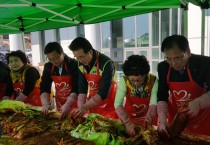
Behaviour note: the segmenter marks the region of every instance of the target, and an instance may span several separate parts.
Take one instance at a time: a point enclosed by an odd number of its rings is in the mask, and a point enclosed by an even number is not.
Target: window
[[[76,27],[74,26],[75,27],[61,28],[59,30],[59,34],[60,40],[63,40],[61,41],[65,40],[70,41],[68,40],[73,40],[76,36]]]
[[[120,20],[115,20],[111,21],[111,40],[112,44],[111,42],[112,47],[110,48],[123,48],[123,34],[122,34],[123,32],[122,19],[118,19]]]
[[[152,61],[152,73],[157,76],[158,76],[157,67],[159,62],[157,61]]]
[[[147,53],[147,51],[145,50],[143,50],[139,52],[139,55],[143,55],[147,58],[148,58]]]
[[[126,51],[126,58],[127,58],[135,53],[133,52],[135,51]]]
[[[161,13],[161,41],[167,37],[168,35],[169,37],[169,9],[165,9],[167,10],[162,10]]]
[[[127,17],[129,18],[124,18],[123,21],[123,33],[124,43],[124,47],[135,47],[135,24],[134,17]]]
[[[178,30],[178,9],[177,8],[175,9],[176,8],[172,9],[172,30],[171,31],[172,35],[175,34],[177,34]]]
[[[152,46],[158,46],[159,44],[159,11],[155,11],[157,12],[153,12],[152,15]]]
[[[110,57],[110,52],[108,51],[104,52],[103,53],[103,54],[109,57]]]
[[[102,47],[105,48],[111,48],[111,35],[110,26],[110,22],[103,22],[102,24],[101,22],[102,32]]]
[[[159,48],[152,48],[152,59],[159,59]]]
[[[114,58],[117,58],[118,57],[117,52],[114,52]]]
[[[148,47],[149,45],[149,16],[148,14],[145,14],[137,16],[137,27],[136,25],[137,29],[137,47]]]

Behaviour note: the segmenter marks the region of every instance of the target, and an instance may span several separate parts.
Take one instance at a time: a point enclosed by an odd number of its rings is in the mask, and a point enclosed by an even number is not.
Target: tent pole
[[[22,45],[24,53],[26,53],[26,48],[25,43],[24,32],[21,32],[22,42],[23,47]]]
[[[205,43],[205,10],[207,9],[201,9],[202,13],[201,22],[201,55],[204,55]]]

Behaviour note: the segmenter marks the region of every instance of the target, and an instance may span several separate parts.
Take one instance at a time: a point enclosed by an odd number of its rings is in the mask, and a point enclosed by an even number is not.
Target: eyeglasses
[[[180,56],[174,57],[173,58],[165,57],[165,60],[169,63],[174,62],[178,63],[182,61],[185,55],[185,53]]]
[[[61,54],[58,54],[52,58],[47,58],[48,61],[53,62],[54,62],[60,59]]]
[[[89,55],[90,55],[90,51],[86,52],[88,53],[84,53],[84,54],[77,57],[75,56],[77,60],[86,60]]]
[[[128,77],[129,82],[132,84],[138,83],[136,84],[142,84],[144,82],[147,75],[145,75],[137,78],[132,78]]]

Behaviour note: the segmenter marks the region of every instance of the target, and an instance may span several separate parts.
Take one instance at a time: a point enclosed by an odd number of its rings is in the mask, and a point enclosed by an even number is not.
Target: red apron
[[[147,112],[149,108],[150,98],[150,96],[142,98],[136,96],[132,96],[131,94],[131,90],[128,86],[127,88],[126,99],[125,108],[128,113],[130,117],[131,121],[141,125],[143,124],[146,117]],[[151,89],[153,85],[148,82],[147,84],[148,88],[148,92],[151,92]]]
[[[3,98],[6,87],[6,84],[2,83],[0,83],[0,100],[2,100],[2,98]]]
[[[42,106],[40,95],[40,91],[38,87],[35,87],[33,91],[27,96],[27,99],[25,103],[32,104],[30,105],[37,106]],[[13,85],[14,89],[17,94],[17,97],[25,88],[25,84],[22,82],[15,82],[17,83],[13,83]]]
[[[67,100],[67,99],[71,92],[72,86],[72,76],[68,75],[69,76],[51,76],[51,77],[55,84],[55,98],[57,110],[60,111],[60,110],[62,106],[63,105],[64,105]],[[71,108],[76,108],[77,104],[76,106],[77,103],[76,103],[70,108],[73,109]],[[52,67],[51,74],[53,74],[54,68],[54,64]],[[64,66],[67,72],[68,72],[67,68],[65,63],[64,62]]]
[[[173,120],[173,119],[179,108],[184,104],[200,96],[205,93],[205,90],[201,87],[193,80],[188,66],[187,68],[187,72],[189,77],[189,81],[187,82],[170,82],[169,79],[171,68],[170,67],[168,73],[167,78],[167,82],[169,86],[170,91],[169,102],[169,119],[168,117],[169,123]],[[199,111],[198,116],[197,116],[190,121],[186,129],[186,132],[193,133],[197,134],[210,135],[210,129],[209,125],[210,119],[210,107],[203,110]]]
[[[110,90],[107,98],[102,101],[99,105],[90,110],[89,109],[89,113],[97,113],[105,117],[112,118],[117,118],[117,117],[114,106],[114,102],[116,94],[117,87],[117,83],[116,82],[112,82]],[[88,94],[87,100],[91,99],[93,97],[97,94],[100,87],[101,76],[100,75],[99,70],[98,53],[96,59],[97,70],[97,74],[89,74],[85,73],[85,76],[88,82],[89,88],[89,96]]]

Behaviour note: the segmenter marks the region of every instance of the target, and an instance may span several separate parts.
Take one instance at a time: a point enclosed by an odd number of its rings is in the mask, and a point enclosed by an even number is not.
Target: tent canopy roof
[[[81,24],[91,24],[96,23],[113,20],[136,15],[147,13],[163,9],[170,8],[178,8],[181,6],[185,6],[186,4],[185,0],[122,0],[66,0],[7,0],[0,0],[0,34],[8,34],[19,33],[23,31],[28,32],[51,29],[64,27],[75,26]]]

